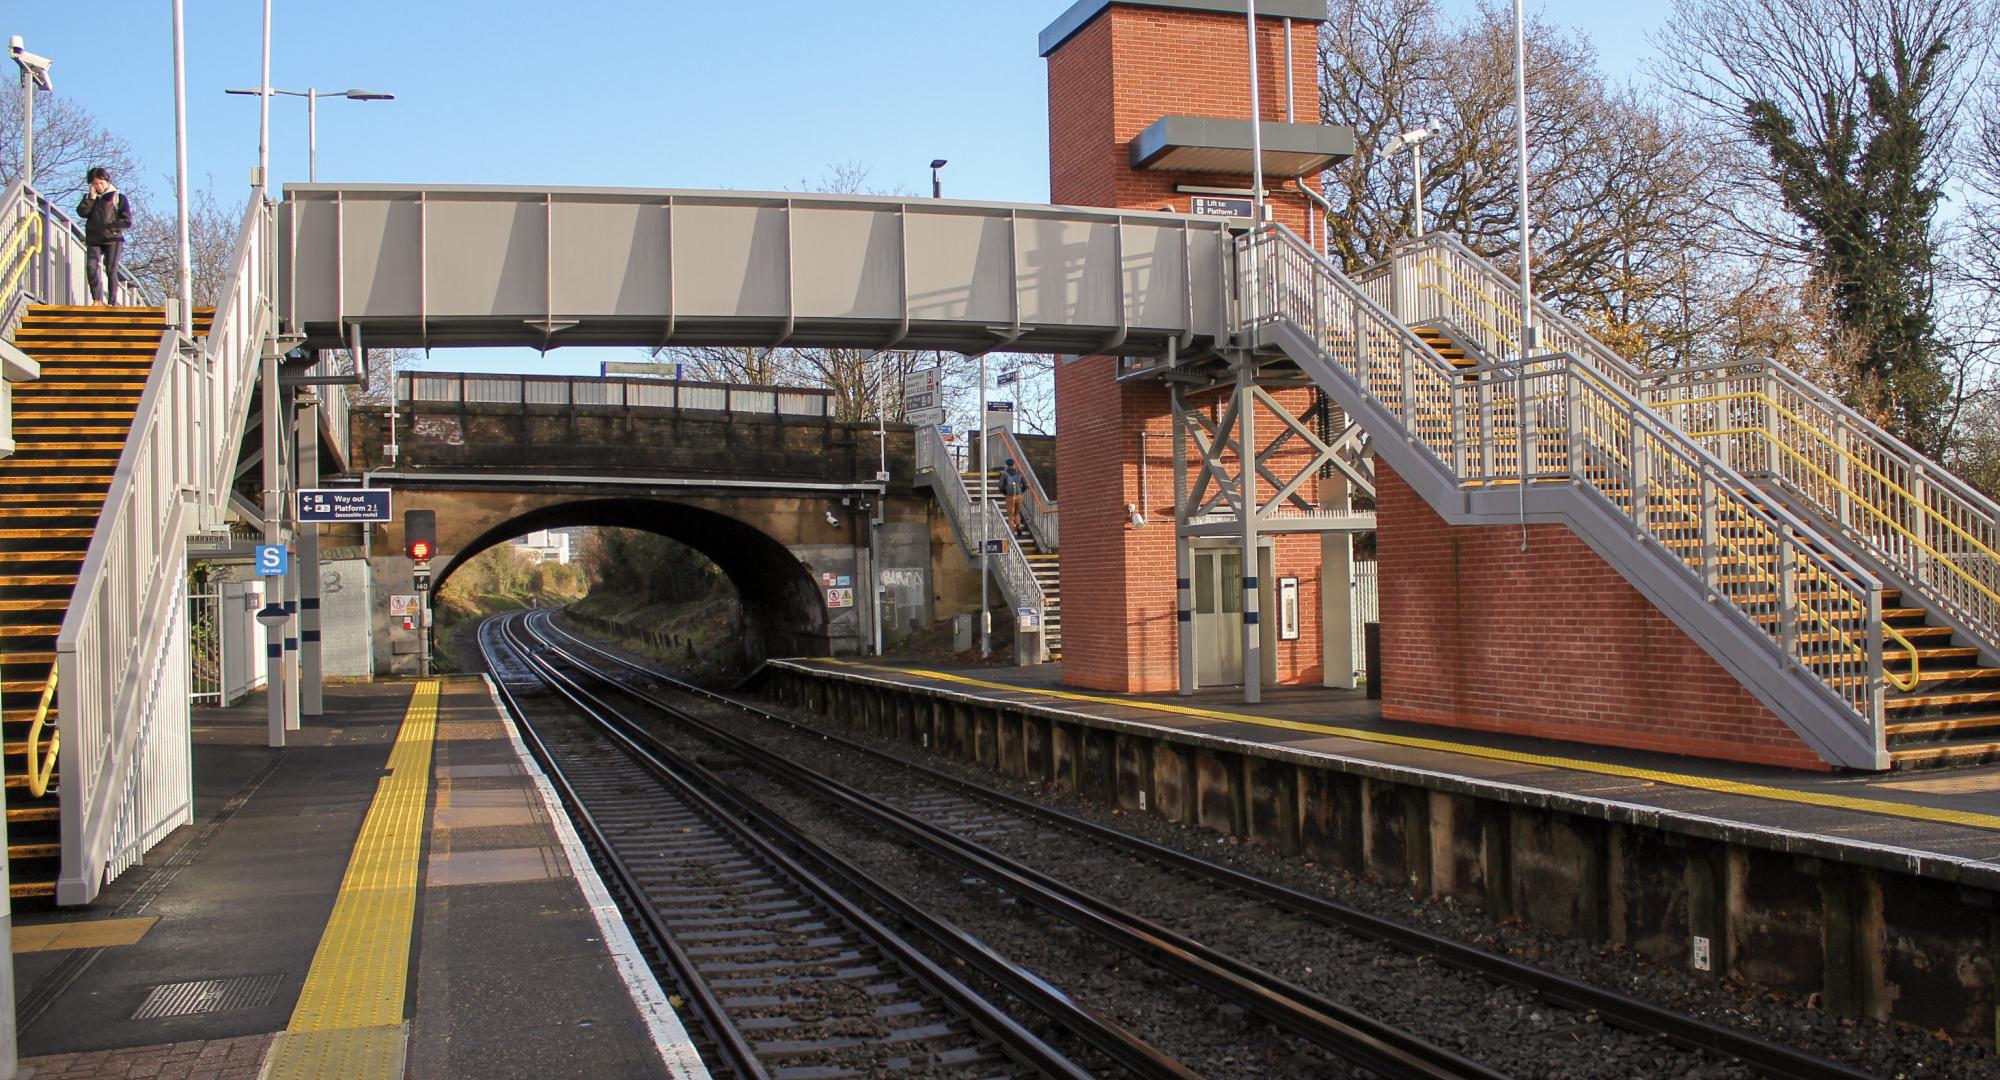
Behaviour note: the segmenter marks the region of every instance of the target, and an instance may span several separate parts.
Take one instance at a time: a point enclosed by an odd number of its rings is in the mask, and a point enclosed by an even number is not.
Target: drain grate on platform
[[[196,1015],[262,1007],[271,1003],[283,978],[283,974],[266,974],[215,980],[204,980],[165,984],[154,987],[133,1015],[132,1019],[149,1019]]]

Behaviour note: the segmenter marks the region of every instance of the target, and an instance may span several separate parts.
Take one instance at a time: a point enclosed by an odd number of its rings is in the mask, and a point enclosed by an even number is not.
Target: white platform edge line
[[[503,720],[513,749],[533,782],[607,948],[652,1039],[653,1045],[668,1073],[679,1080],[711,1080],[711,1076],[624,921],[622,913],[606,889],[551,783],[526,747],[497,692],[490,675],[481,674],[495,708]]]

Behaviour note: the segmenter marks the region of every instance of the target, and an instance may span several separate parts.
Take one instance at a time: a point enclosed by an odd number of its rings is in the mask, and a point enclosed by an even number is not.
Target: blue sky
[[[486,0],[353,0],[305,4],[275,0],[272,82],[275,87],[385,90],[399,95],[394,102],[322,101],[319,120],[320,178],[329,181],[554,184],[772,189],[809,188],[837,163],[856,163],[881,190],[927,191],[929,159],[947,157],[946,195],[957,198],[1045,202],[1047,194],[1045,73],[1035,36],[1066,7],[1066,0],[801,2],[717,3],[648,0],[622,5],[567,5]],[[54,58],[56,87],[131,141],[145,167],[144,185],[162,205],[171,199],[173,156],[170,5],[160,0],[111,0],[98,5],[10,4],[5,32],[25,36],[29,49]],[[186,21],[191,170],[194,181],[233,201],[256,160],[257,101],[221,92],[258,83],[261,4],[255,0],[190,0]],[[1590,35],[1614,74],[1634,69],[1651,52],[1644,39],[1667,15],[1665,0],[1622,3],[1558,0],[1530,7]],[[281,97],[273,101],[272,178],[280,184],[306,178],[305,103]],[[601,351],[536,363],[550,370],[594,370]],[[472,355],[441,352],[431,366],[471,367]],[[1470,0],[1444,0],[1447,9],[1471,9]]]

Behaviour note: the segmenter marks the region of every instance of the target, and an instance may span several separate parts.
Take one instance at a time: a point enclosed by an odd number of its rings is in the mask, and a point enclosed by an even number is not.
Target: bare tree
[[[1528,27],[1528,114],[1537,277],[1543,292],[1642,362],[1681,363],[1692,347],[1679,316],[1702,305],[1684,258],[1716,224],[1705,147],[1688,127],[1630,89],[1614,86],[1600,71],[1588,40],[1535,19]],[[1513,113],[1511,15],[1490,2],[1464,21],[1446,18],[1435,0],[1334,0],[1320,44],[1324,120],[1355,125],[1360,154],[1332,175],[1329,233],[1335,251],[1353,267],[1377,261],[1413,232],[1411,169],[1407,158],[1383,159],[1377,150],[1394,134],[1436,120],[1441,132],[1425,143],[1425,210],[1432,227],[1453,231],[1474,250],[1503,262],[1513,260],[1519,244]]]
[[[35,117],[35,187],[67,212],[87,188],[86,173],[92,167],[104,167],[122,187],[140,190],[138,162],[127,140],[104,126],[89,111],[72,99],[44,92],[37,97]],[[21,172],[21,91],[18,81],[0,87],[0,183],[11,183]]]

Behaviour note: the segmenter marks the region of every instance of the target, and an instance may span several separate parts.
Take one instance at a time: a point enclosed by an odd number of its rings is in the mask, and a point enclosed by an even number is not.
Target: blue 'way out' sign
[[[391,518],[390,493],[389,489],[336,488],[332,489],[305,489],[298,492],[298,521],[303,522],[389,522]]]
[[[258,576],[283,576],[288,572],[289,556],[288,550],[280,545],[258,545],[255,549],[255,566]]]

